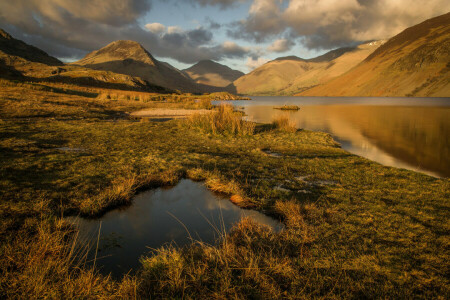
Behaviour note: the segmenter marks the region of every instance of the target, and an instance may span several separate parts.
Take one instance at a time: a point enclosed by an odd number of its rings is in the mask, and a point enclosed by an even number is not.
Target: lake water
[[[98,235],[100,230],[100,239],[97,256],[96,265],[103,274],[111,274],[117,278],[131,270],[135,270],[140,266],[139,258],[154,249],[170,243],[180,246],[190,243],[192,239],[210,244],[214,244],[221,235],[226,232],[243,217],[249,217],[259,223],[267,225],[278,231],[283,228],[283,224],[255,210],[244,210],[231,203],[228,198],[222,197],[209,191],[204,185],[188,180],[181,180],[175,187],[150,190],[139,194],[134,198],[131,206],[109,212],[98,220],[93,220],[74,217],[67,218],[79,226],[81,239],[89,242],[92,249],[89,255],[89,260],[94,258]]]
[[[450,177],[450,98],[368,98],[346,97],[251,97],[253,101],[230,101],[235,105],[244,109],[248,119],[257,122],[270,123],[275,116],[287,113],[299,128],[316,131],[328,132],[349,152],[362,156],[385,165],[409,169],[441,177]],[[301,106],[301,110],[286,112],[273,109],[274,106],[280,106],[285,104]]]

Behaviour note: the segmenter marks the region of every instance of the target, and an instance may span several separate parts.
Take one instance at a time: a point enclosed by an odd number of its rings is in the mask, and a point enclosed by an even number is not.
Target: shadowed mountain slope
[[[172,89],[176,89],[184,91],[195,92],[200,92],[201,88],[190,78],[177,69],[167,63],[158,61],[146,50],[139,43],[132,41],[126,41],[120,40],[112,43],[99,50],[90,53],[84,58],[72,64],[78,65],[97,70],[105,70],[141,78],[148,81],[153,84]]]
[[[450,13],[447,14],[431,19],[407,29],[391,39],[369,56],[357,66],[348,72],[324,84],[305,91],[299,94],[303,96],[427,96],[450,97]]]
[[[240,78],[234,82],[236,89],[239,94],[259,95],[292,95],[298,92],[316,85],[324,83],[346,72],[359,63],[379,47],[383,41],[375,41],[352,48],[340,48],[329,52],[313,59],[304,59],[294,56],[282,57],[269,62]]]
[[[57,59],[49,55],[45,52],[33,46],[29,45],[22,41],[14,38],[6,32],[0,28],[0,55],[3,57],[10,55],[11,56],[17,56],[32,62],[36,62],[41,63],[48,65],[57,66],[63,65],[63,63]]]
[[[244,73],[230,68],[229,67],[215,62],[210,60],[203,60],[194,65],[187,69],[183,70],[189,77],[199,84],[201,84],[216,87],[226,87],[233,83],[237,79],[244,75]]]

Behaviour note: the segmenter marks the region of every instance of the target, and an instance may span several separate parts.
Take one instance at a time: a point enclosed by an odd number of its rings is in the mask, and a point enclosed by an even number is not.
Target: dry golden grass
[[[253,135],[255,128],[255,123],[242,120],[241,116],[234,111],[233,105],[223,104],[219,105],[217,111],[207,115],[195,114],[190,117],[187,122],[188,126],[198,128],[210,133],[215,134],[245,135]]]
[[[287,115],[282,115],[275,117],[272,122],[273,126],[278,130],[288,132],[296,132],[297,129],[294,122],[290,120],[289,116]]]

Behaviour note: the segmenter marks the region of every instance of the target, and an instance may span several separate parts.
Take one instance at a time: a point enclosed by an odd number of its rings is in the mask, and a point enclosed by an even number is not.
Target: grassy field
[[[31,296],[46,298],[222,298],[449,298],[449,212],[450,182],[410,171],[383,166],[344,151],[328,134],[292,129],[289,120],[275,120],[273,124],[245,124],[226,107],[207,117],[196,115],[188,119],[163,122],[151,122],[128,118],[128,113],[141,109],[162,108],[208,108],[210,104],[191,95],[133,97],[122,91],[89,90],[70,86],[61,87],[0,81],[0,88],[0,294],[6,298],[27,298]],[[154,256],[142,258],[142,269],[135,275],[116,281],[83,264],[86,250],[75,242],[78,233],[61,217],[79,214],[86,217],[99,216],[113,208],[130,203],[134,194],[143,189],[175,184],[181,178],[201,179],[210,190],[226,193],[238,205],[262,211],[285,222],[286,230],[277,233],[244,219],[215,247],[197,243],[185,248],[160,248]],[[123,98],[104,97],[116,93],[124,94]]]

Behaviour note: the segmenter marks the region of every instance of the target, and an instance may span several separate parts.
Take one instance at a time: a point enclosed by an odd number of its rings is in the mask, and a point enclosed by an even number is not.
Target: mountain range
[[[447,14],[433,18],[407,29],[390,39],[355,67],[346,73],[326,83],[299,93],[300,96],[423,96],[450,97],[450,13]]]
[[[52,81],[84,85],[171,93],[175,91],[198,93],[225,91],[248,95],[346,96],[450,96],[450,12],[407,29],[387,41],[372,41],[353,47],[340,48],[315,58],[307,59],[291,56],[277,58],[246,74],[210,60],[204,60],[184,70],[179,70],[167,63],[156,59],[139,43],[132,41],[116,41],[88,54],[82,59],[73,63],[66,64],[35,47],[14,38],[0,28],[0,77],[44,81]]]
[[[313,59],[304,59],[294,56],[284,57],[273,60],[254,70],[250,73],[237,79],[234,83],[237,93],[241,94],[256,95],[291,95],[295,93],[326,82],[346,72],[359,63],[379,47],[384,41],[376,41],[349,48],[342,48],[334,50]]]

